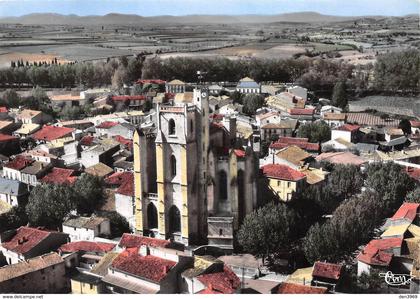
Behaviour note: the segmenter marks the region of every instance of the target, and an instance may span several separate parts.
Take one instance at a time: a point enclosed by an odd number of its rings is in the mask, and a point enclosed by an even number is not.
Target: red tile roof
[[[289,114],[292,115],[313,115],[315,111],[315,109],[313,108],[307,109],[309,108],[293,108],[289,110]]]
[[[129,173],[130,175],[131,176],[127,176],[126,180],[123,182],[117,190],[116,193],[118,193],[124,195],[133,197],[134,195],[134,177],[133,173]]]
[[[0,133],[0,142],[7,142],[13,140],[17,140],[18,138],[19,137],[4,134]]]
[[[391,219],[392,220],[404,219],[409,220],[413,222],[416,217],[420,204],[416,203],[403,203]]]
[[[235,155],[239,158],[242,158],[246,156],[246,154],[244,150],[236,149],[234,151]]]
[[[158,79],[142,79],[144,80],[140,80],[136,81],[136,84],[156,84],[161,85],[166,83],[166,81]]]
[[[0,109],[0,113],[7,113],[8,111],[7,107],[1,106]]]
[[[334,264],[323,262],[316,262],[314,265],[313,269],[312,276],[325,278],[337,280],[339,279],[341,275],[342,265]]]
[[[59,251],[68,253],[73,252],[83,251],[88,252],[96,252],[105,253],[113,250],[116,245],[114,244],[99,242],[80,241],[78,242],[73,242],[62,245],[59,249]]]
[[[114,96],[111,98],[113,102],[114,101],[128,101],[135,100],[133,101],[142,100],[146,100],[146,97],[141,95],[137,95],[139,96]]]
[[[291,145],[295,145],[301,148],[302,149],[312,151],[319,151],[320,147],[321,146],[317,143],[310,143],[307,138],[284,137],[283,137],[280,137],[278,140],[270,144],[270,148],[275,149],[282,149],[287,147]]]
[[[77,176],[75,176],[75,170],[55,167],[50,171],[52,172],[49,173],[41,179],[41,182],[45,183],[58,184],[73,184],[77,180]]]
[[[277,287],[276,293],[281,294],[326,294],[328,291],[328,289],[324,287],[319,287],[307,286],[299,284],[283,282],[278,288]]]
[[[64,127],[50,126],[45,125],[42,129],[31,135],[36,140],[52,141],[53,140],[66,137],[72,133],[75,129],[71,128]]]
[[[411,127],[417,128],[420,128],[420,121],[416,120],[412,120],[410,121]]]
[[[4,165],[4,167],[13,169],[17,170],[21,170],[26,167],[33,163],[33,160],[29,157],[21,155],[20,155],[18,156],[17,156],[12,160]]]
[[[152,238],[139,235],[124,233],[119,243],[119,247],[126,248],[138,248],[142,246],[161,247],[165,248],[169,246],[171,241],[165,240]]]
[[[358,125],[347,124],[343,125],[335,129],[336,130],[342,131],[355,132],[359,130],[360,128],[360,126]]]
[[[172,268],[177,264],[173,261],[149,255],[147,256],[142,256],[134,252],[124,251],[115,258],[112,263],[112,268],[123,271],[140,277],[158,283],[164,278],[166,277],[171,268]]]
[[[305,178],[306,176],[302,173],[286,165],[280,164],[270,164],[266,165],[261,168],[264,175],[268,176],[269,177],[281,180],[294,181],[298,181]]]
[[[114,138],[115,140],[129,149],[131,149],[133,146],[133,141],[129,139],[127,139],[119,135],[118,135],[114,136]]]
[[[80,143],[81,145],[88,146],[92,145],[94,138],[93,136],[88,135],[81,137]]]
[[[133,174],[130,172],[116,172],[105,179],[105,183],[109,185],[115,185],[120,186],[127,181],[132,179]]]
[[[17,229],[16,234],[8,241],[0,243],[5,249],[21,254],[27,253],[39,244],[43,240],[47,238],[50,234],[50,232],[45,231],[34,228],[28,227],[21,227]]]
[[[388,252],[394,248],[401,248],[403,240],[402,238],[389,238],[387,239],[379,239],[370,241],[366,246],[360,253],[357,258],[360,261],[370,265],[384,266],[388,266],[391,262],[393,256],[392,252]]]
[[[118,122],[106,121],[102,123],[95,127],[97,128],[104,129],[108,129],[113,127],[119,124]]]
[[[197,277],[199,281],[205,285],[210,291],[217,292],[224,294],[231,294],[235,292],[239,288],[241,283],[239,278],[237,276],[229,267],[225,265],[223,269],[223,272],[204,274]]]
[[[334,164],[352,164],[357,166],[361,166],[361,165],[366,163],[367,162],[360,157],[349,152],[332,152],[330,153],[323,153],[319,155],[315,158],[318,162],[325,161],[327,161]]]
[[[224,116],[223,114],[213,114],[208,118],[215,120],[222,120]]]

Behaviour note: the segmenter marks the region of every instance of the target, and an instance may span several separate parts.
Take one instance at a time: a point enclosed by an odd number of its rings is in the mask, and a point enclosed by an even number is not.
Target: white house
[[[110,220],[106,218],[91,216],[93,217],[73,217],[64,222],[62,226],[63,228],[63,232],[69,234],[71,242],[80,241],[93,241],[95,237],[104,236],[110,236]]]
[[[260,94],[261,92],[261,84],[259,84],[252,79],[248,77],[241,79],[236,87],[236,91],[237,91],[244,94]]]
[[[306,101],[307,99],[308,90],[305,88],[298,86],[294,86],[289,88],[286,90],[290,93],[303,99]]]
[[[332,130],[331,131],[331,140],[341,139],[342,140],[352,143],[354,143],[357,137],[358,131],[359,133],[360,126],[356,125],[346,124],[344,125],[339,127]]]

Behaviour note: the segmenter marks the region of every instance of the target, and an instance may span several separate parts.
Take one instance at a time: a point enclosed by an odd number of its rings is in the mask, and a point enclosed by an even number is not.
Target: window
[[[219,196],[220,200],[226,200],[228,196],[228,185],[227,187],[228,182],[227,175],[225,171],[221,170],[219,173]]]
[[[194,131],[194,124],[192,118],[190,121],[190,131],[192,135]]]
[[[176,170],[177,164],[176,159],[174,155],[172,155],[170,159],[171,172],[172,176],[176,176],[177,172],[177,168]]]
[[[91,291],[93,289],[93,285],[92,284],[89,284],[90,286]]]
[[[223,234],[223,229],[219,229],[219,236],[222,236]]]
[[[291,186],[291,182],[288,182],[287,185],[289,189]]]
[[[168,124],[169,128],[169,135],[174,135],[176,134],[175,121],[172,119],[170,119]]]
[[[281,183],[278,179],[277,184],[278,188],[279,187]]]

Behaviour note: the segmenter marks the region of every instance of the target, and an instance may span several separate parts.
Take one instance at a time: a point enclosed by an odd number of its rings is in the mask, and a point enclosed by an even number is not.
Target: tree
[[[385,217],[394,212],[401,204],[409,191],[413,190],[415,186],[413,180],[402,169],[402,167],[394,163],[375,163],[369,165],[366,172],[367,176],[365,183],[367,188],[374,190],[378,193],[380,197],[381,209],[384,213],[384,217]]]
[[[346,91],[346,86],[345,82],[341,81],[340,81],[336,83],[334,87],[332,97],[332,104],[343,109],[345,109],[347,105],[348,101]]]
[[[248,94],[244,96],[243,101],[243,112],[248,115],[251,116],[255,115],[256,111],[264,105],[264,98],[262,95],[252,94]]]
[[[357,285],[359,290],[358,291],[362,293],[385,293],[384,290],[387,290],[387,286],[385,282],[384,278],[379,275],[381,271],[377,269],[370,269],[370,273],[368,274],[364,271],[357,279]]]
[[[243,223],[238,232],[237,238],[239,243],[245,251],[263,259],[263,263],[268,258],[280,250],[290,249],[292,241],[295,235],[294,230],[296,222],[296,216],[292,209],[281,203],[279,205],[272,202],[246,216]]]
[[[83,116],[82,109],[78,106],[65,106],[58,114],[61,119],[64,120],[70,120],[81,119]]]
[[[403,134],[410,135],[412,131],[411,128],[411,124],[409,120],[407,119],[402,119],[399,124],[399,128],[405,133]]]
[[[336,165],[331,173],[328,178],[328,184],[334,195],[342,200],[347,199],[356,194],[360,193],[364,183],[364,179],[360,171],[359,167],[352,165]]]
[[[128,79],[128,77],[126,69],[122,66],[120,66],[115,72],[113,76],[112,77],[112,87],[115,89],[120,89],[123,87],[124,83],[126,83]]]
[[[108,218],[110,220],[111,232],[111,238],[116,238],[121,236],[125,233],[130,233],[131,231],[129,227],[129,225],[126,219],[118,213],[114,211],[111,212],[107,211],[103,211],[98,214],[98,215],[102,217]]]
[[[21,102],[21,98],[20,97],[15,90],[11,89],[9,89],[5,91],[3,95],[3,99],[7,106],[11,108],[18,108]]]
[[[298,137],[308,138],[310,142],[317,143],[321,142],[325,142],[331,139],[331,130],[327,123],[323,122],[325,121],[321,121],[319,122],[307,123],[299,127],[298,132]]]
[[[6,213],[0,214],[0,232],[3,232],[9,230],[18,228],[27,224],[28,222],[28,218],[25,212],[25,208],[19,207],[14,207]]]
[[[418,187],[413,190],[407,193],[407,195],[405,199],[406,202],[415,203],[420,203],[420,187]]]
[[[417,49],[410,49],[408,50],[388,53],[380,56],[377,59],[374,70],[374,85],[377,90],[384,91],[402,91],[417,92],[420,87],[420,72],[418,71],[420,68],[420,51]]]
[[[317,223],[309,229],[303,241],[303,248],[305,255],[309,262],[313,262],[317,260],[327,260],[336,262],[341,260],[355,250],[361,245],[367,243],[372,237],[373,232],[376,227],[380,225],[383,220],[382,212],[380,209],[379,194],[373,191],[366,191],[361,194],[350,199],[342,203],[334,212],[331,219],[322,224]]]
[[[103,204],[105,197],[104,193],[103,182],[101,178],[97,176],[89,175],[91,174],[83,173],[77,180],[73,187],[74,193],[78,195],[77,211],[81,214],[90,214],[92,213]]]
[[[35,187],[30,194],[28,203],[26,207],[26,212],[28,215],[29,223],[33,226],[43,226],[56,229],[60,227],[65,217],[69,215],[71,211],[75,210],[77,207],[77,197],[81,194],[75,194],[73,190],[70,186],[64,185],[43,184]]]

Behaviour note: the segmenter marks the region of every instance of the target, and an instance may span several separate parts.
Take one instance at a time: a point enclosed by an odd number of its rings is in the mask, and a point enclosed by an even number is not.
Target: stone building
[[[210,243],[228,250],[233,249],[233,236],[245,215],[257,207],[256,179],[258,168],[258,160],[251,144],[240,145],[236,137],[236,119],[232,118],[228,121],[221,123],[209,123],[208,90],[195,89],[192,102],[157,106],[157,129],[155,133],[146,133],[141,130],[136,131],[134,138],[134,160],[136,211],[136,232],[162,239],[172,239],[185,245]]]

